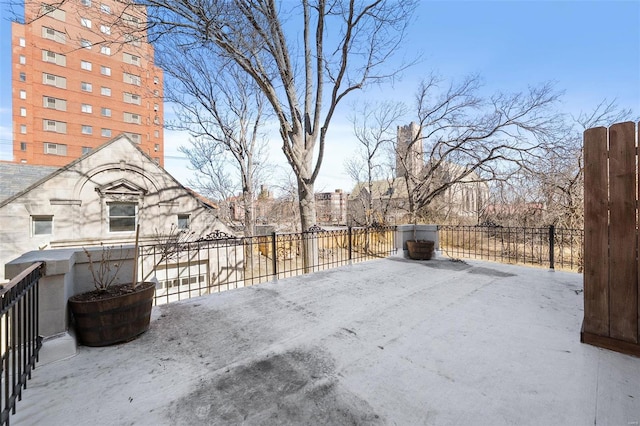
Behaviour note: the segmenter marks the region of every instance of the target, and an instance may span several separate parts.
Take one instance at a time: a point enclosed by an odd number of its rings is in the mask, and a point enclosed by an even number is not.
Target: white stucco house
[[[57,168],[11,163],[0,163],[0,261],[0,283],[5,281],[4,264],[28,251],[68,247],[83,247],[99,245],[134,244],[136,225],[140,224],[140,244],[152,244],[157,235],[169,233],[172,228],[189,229],[196,238],[214,231],[231,232],[217,217],[217,207],[183,186],[125,136],[119,136],[61,168]]]

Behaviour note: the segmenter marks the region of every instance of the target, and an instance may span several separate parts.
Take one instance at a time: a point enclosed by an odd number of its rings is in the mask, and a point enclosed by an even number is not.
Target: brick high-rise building
[[[147,41],[147,34],[144,25],[146,12],[144,8],[118,0],[69,0],[62,2],[46,1],[52,4],[27,1],[25,5],[25,24],[12,23],[12,67],[13,161],[23,163],[62,166],[120,134],[125,134],[160,164],[164,163],[163,122],[163,71],[154,64],[154,49]]]

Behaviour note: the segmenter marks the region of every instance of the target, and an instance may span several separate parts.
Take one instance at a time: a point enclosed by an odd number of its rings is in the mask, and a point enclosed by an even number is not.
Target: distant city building
[[[342,189],[337,189],[333,192],[329,192],[315,193],[317,225],[345,225],[347,222],[347,208],[348,194],[344,193]]]
[[[391,224],[406,223],[410,220],[409,209],[409,198],[405,177],[407,175],[426,179],[425,162],[420,126],[413,122],[406,126],[398,126],[397,131],[396,162],[396,172],[394,177],[387,180],[379,180],[371,182],[360,182],[354,188],[349,197],[348,206],[348,224],[355,226],[377,223],[386,223]],[[489,186],[484,182],[480,182],[477,174],[473,171],[460,181],[453,183],[432,202],[430,209],[433,217],[444,222],[454,218],[466,220],[471,219],[478,220],[489,197]],[[462,174],[462,166],[448,162],[444,162],[438,166],[438,178],[440,183],[453,182],[452,177]]]
[[[421,130],[419,125],[413,121],[409,125],[397,127],[396,165],[396,177],[404,177],[407,173],[416,175],[424,166],[424,161],[423,144],[421,138]]]
[[[63,166],[118,135],[125,134],[158,164],[164,164],[163,119],[163,74],[161,69],[154,65],[154,50],[147,40],[147,34],[142,24],[146,19],[146,9],[127,1],[115,0],[88,1],[82,0],[25,2],[25,24],[12,23],[12,54],[13,162],[37,165]]]

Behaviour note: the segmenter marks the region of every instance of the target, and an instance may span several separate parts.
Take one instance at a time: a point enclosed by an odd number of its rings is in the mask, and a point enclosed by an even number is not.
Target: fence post
[[[277,251],[276,240],[277,236],[275,230],[272,234],[272,242],[271,246],[272,254],[272,262],[274,280],[278,278],[277,263]]]
[[[352,257],[352,228],[350,225],[348,228],[348,259],[351,263]]]
[[[549,260],[550,266],[549,266],[551,270],[554,270],[554,256],[555,234],[555,226],[550,224],[549,229]]]

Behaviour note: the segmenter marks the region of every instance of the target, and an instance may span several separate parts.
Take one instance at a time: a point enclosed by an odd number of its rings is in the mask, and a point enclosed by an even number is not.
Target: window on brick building
[[[49,143],[45,142],[44,146],[45,154],[52,155],[57,155],[66,156],[67,154],[67,145],[61,144]]]

